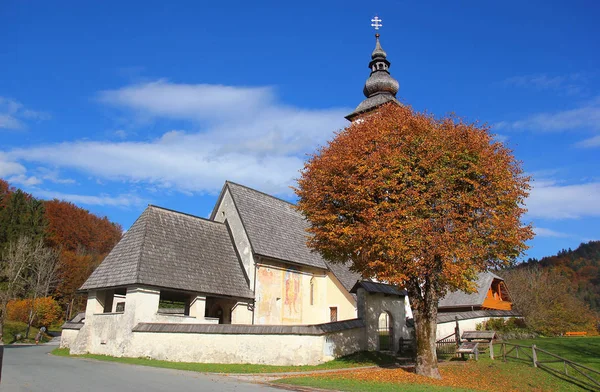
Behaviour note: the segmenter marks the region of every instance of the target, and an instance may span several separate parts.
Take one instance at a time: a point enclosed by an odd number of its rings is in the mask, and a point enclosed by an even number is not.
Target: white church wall
[[[256,285],[255,324],[276,325],[310,325],[330,322],[330,307],[337,308],[337,321],[347,320],[356,318],[356,305],[355,300],[332,274],[320,269],[307,267],[296,267],[261,258],[256,269]],[[311,281],[313,291],[311,304]]]
[[[61,336],[61,346],[70,348],[72,354],[83,354],[88,352],[116,356],[123,356],[130,342],[133,327],[141,322],[169,323],[218,324],[219,319],[186,316],[162,314],[157,313],[160,297],[160,290],[147,287],[128,287],[125,299],[125,311],[118,313],[103,313],[104,301],[104,293],[100,291],[89,292],[84,325],[79,331],[72,330],[65,335],[64,340]]]
[[[237,250],[239,254],[246,273],[249,279],[250,289],[254,290],[255,275],[254,260],[253,254],[249,239],[246,233],[239,215],[236,209],[235,205],[228,189],[227,189],[222,198],[214,218],[215,221],[222,222],[226,220],[232,235]]]
[[[346,290],[338,279],[330,272],[328,272],[325,280],[326,284],[326,299],[327,303],[325,307],[326,314],[326,318],[323,322],[329,322],[329,310],[332,306],[337,308],[337,315],[338,321],[353,319],[357,317],[357,313],[356,302],[353,296]]]
[[[489,320],[491,317],[478,317],[459,321],[459,327],[461,335],[466,331],[475,331],[477,325]],[[450,322],[438,323],[437,328],[436,339],[441,339],[454,333],[454,331],[456,324],[455,320]],[[507,321],[511,317],[492,317],[495,318],[502,318]]]

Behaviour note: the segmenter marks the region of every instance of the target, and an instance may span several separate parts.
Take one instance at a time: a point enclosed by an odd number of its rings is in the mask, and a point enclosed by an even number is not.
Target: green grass
[[[534,344],[539,348],[546,350],[552,353],[596,370],[600,372],[600,337],[559,337],[555,338],[542,338],[523,340],[514,340],[508,342],[510,343],[529,346]],[[548,357],[541,353],[540,362]]]
[[[496,360],[492,362],[487,353],[480,356],[480,361],[453,361],[440,367],[443,375],[442,385],[438,382],[430,383],[430,381],[405,372],[400,369],[382,369],[341,374],[314,375],[302,377],[285,378],[275,381],[278,383],[352,392],[357,391],[445,391],[468,390],[472,388],[476,390],[509,391],[513,390],[526,391],[582,391],[579,386],[541,369],[535,369],[529,359],[519,361],[511,359],[505,363],[501,361],[500,344],[495,347]],[[524,345],[530,347],[533,343],[538,347],[591,368],[600,370],[600,337],[544,338],[528,340],[511,341],[511,343]],[[541,353],[537,359],[542,361],[548,358]],[[562,369],[563,364],[547,364]],[[531,348],[527,351],[531,356]]]
[[[367,381],[325,377],[300,377],[277,380],[274,382],[281,384],[292,385],[351,392],[378,392],[382,391],[391,392],[423,392],[430,391],[434,392],[441,391],[475,391],[471,389],[456,388],[444,386],[427,385],[419,384],[395,384],[373,381]]]
[[[20,334],[23,338],[17,342],[19,343],[35,343],[35,337],[38,332],[38,329],[32,326],[30,330],[29,337],[28,339],[25,339],[25,335],[27,327],[27,324],[22,322],[16,321],[6,321],[4,327],[3,339],[5,344],[9,344],[16,343],[16,335]],[[44,334],[43,334],[40,343],[49,341],[52,338]]]
[[[530,357],[532,353],[530,347],[534,344],[539,348],[564,358],[600,372],[600,337],[555,337],[551,338],[543,338],[520,340],[513,340],[508,343],[518,344],[529,347],[524,350]],[[542,368],[536,371],[548,374],[554,374],[553,378],[563,377],[565,366],[563,362],[553,362],[559,359],[538,350],[536,359],[550,369]],[[531,367],[531,359],[521,354],[519,360],[510,357],[507,361],[516,362],[521,362]],[[578,380],[589,381],[568,365],[567,370],[570,375],[575,376]],[[600,374],[595,374],[580,368],[576,369],[583,371],[597,381],[600,381]],[[500,354],[499,347],[495,347],[495,353]],[[508,354],[514,358],[515,352]],[[508,351],[512,346],[507,346]]]
[[[221,373],[269,373],[310,371],[336,369],[367,366],[384,366],[394,363],[394,359],[386,354],[371,352],[362,352],[343,357],[315,366],[277,366],[246,364],[221,364],[178,362],[174,362],[142,358],[115,357],[95,354],[70,355],[69,349],[61,348],[57,348],[51,352],[55,356],[88,358],[97,360],[156,367],[200,372]]]

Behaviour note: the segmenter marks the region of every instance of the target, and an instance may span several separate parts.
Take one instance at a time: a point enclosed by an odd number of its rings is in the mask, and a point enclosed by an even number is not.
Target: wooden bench
[[[496,338],[496,331],[464,331],[461,340],[469,342],[475,342],[482,343],[482,347],[478,348],[478,351],[483,348],[484,350],[489,349],[490,358],[494,360],[493,342]]]
[[[565,336],[586,336],[587,334],[587,332],[580,331],[578,332],[570,331],[565,333]]]

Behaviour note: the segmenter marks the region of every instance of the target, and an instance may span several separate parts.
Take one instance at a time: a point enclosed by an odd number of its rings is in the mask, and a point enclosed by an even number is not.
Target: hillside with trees
[[[535,259],[530,259],[523,263],[521,267],[533,267],[538,266],[543,269],[550,269],[555,271],[569,280],[577,296],[587,304],[592,309],[598,312],[600,311],[600,241],[591,241],[589,242],[580,244],[578,248],[559,251],[557,255],[545,257],[539,260]]]
[[[76,294],[77,290],[113,247],[121,239],[122,231],[120,225],[111,222],[105,217],[100,217],[69,202],[57,200],[40,200],[25,192],[10,186],[6,181],[0,179],[0,337],[7,317],[28,323],[28,327],[46,325],[57,322],[62,318],[68,318],[85,306],[84,299]]]
[[[584,331],[594,334],[598,333],[600,308],[600,240],[581,244],[576,250],[561,250],[557,255],[545,257],[539,260],[531,259],[512,268],[501,272],[502,276],[506,279],[508,286],[513,294],[513,302],[517,310],[524,316],[525,322],[530,329],[545,335],[561,335],[569,331]]]

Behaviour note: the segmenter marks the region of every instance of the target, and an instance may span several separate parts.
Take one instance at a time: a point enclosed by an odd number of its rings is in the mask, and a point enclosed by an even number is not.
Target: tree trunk
[[[437,304],[432,311],[415,312],[415,327],[417,346],[417,361],[415,370],[416,374],[438,379],[441,378],[438,367],[436,348],[437,312]]]
[[[3,299],[0,302],[0,341],[3,345],[4,340],[3,338],[5,321],[6,319],[7,305],[7,301]]]
[[[33,305],[29,312],[27,328],[26,327],[26,332],[25,339],[28,339],[29,337],[30,329],[33,321],[34,315]],[[32,302],[33,304],[33,299]]]
[[[414,311],[415,329],[417,348],[417,354],[415,372],[420,375],[433,378],[440,379],[441,377],[438,367],[436,348],[437,316],[437,310],[439,298],[436,288],[438,276],[441,261],[436,257],[436,267],[430,273],[430,275],[421,280],[413,280],[408,282],[407,287]]]

